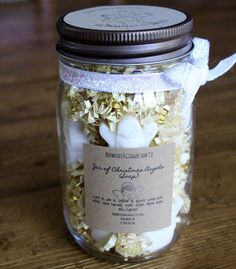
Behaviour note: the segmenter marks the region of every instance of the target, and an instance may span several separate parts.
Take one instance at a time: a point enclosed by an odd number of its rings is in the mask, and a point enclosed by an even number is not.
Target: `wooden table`
[[[0,176],[0,268],[6,269],[11,268],[29,269],[42,268],[82,268],[86,269],[101,268],[158,268],[162,269],[203,268],[236,268],[236,98],[236,71],[235,67],[227,75],[203,87],[197,97],[197,116],[195,162],[193,194],[190,226],[186,228],[181,238],[175,246],[157,259],[141,264],[130,264],[124,265],[102,262],[86,254],[74,243],[65,226],[62,212],[56,132],[55,105],[58,74],[57,67],[57,55],[54,47],[56,40],[55,21],[57,15],[70,10],[102,4],[121,3],[133,3],[158,4],[185,10],[193,15],[195,24],[194,35],[210,39],[212,45],[210,63],[213,65],[236,50],[236,0],[194,1],[175,0],[145,1],[58,1],[36,0],[13,4],[0,4],[0,65],[0,113],[0,159],[1,163]]]

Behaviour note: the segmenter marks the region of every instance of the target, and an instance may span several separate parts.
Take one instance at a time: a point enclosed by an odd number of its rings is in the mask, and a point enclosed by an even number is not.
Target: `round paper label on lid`
[[[172,26],[181,23],[187,19],[186,15],[182,12],[173,9],[162,7],[156,6],[134,5],[122,5],[118,6],[104,6],[85,9],[72,12],[68,14],[64,17],[64,21],[68,24],[74,26],[93,30],[114,31],[142,31],[163,28]]]

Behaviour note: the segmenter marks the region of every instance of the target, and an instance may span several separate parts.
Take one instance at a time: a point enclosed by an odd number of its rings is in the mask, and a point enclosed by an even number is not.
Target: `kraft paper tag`
[[[171,225],[171,213],[172,193],[174,166],[175,145],[172,143],[155,147],[131,149],[113,148],[84,144],[85,207],[86,216],[84,221],[93,229],[99,229],[109,232],[132,233],[141,233],[156,230]]]

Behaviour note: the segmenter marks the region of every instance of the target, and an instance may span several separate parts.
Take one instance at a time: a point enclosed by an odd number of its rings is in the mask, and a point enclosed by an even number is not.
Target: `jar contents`
[[[128,93],[111,93],[80,88],[63,83],[61,87],[65,88],[62,104],[62,113],[64,125],[64,133],[66,153],[67,172],[66,201],[70,222],[75,232],[81,235],[96,248],[103,252],[114,252],[126,258],[141,256],[155,252],[169,245],[173,238],[176,227],[187,222],[187,214],[190,208],[190,200],[189,196],[191,181],[191,172],[190,168],[191,160],[192,132],[192,122],[186,117],[182,106],[184,93],[184,88],[179,90],[132,94]],[[85,222],[85,197],[83,151],[83,143],[115,148],[133,148],[156,147],[173,142],[175,146],[174,168],[171,215],[171,222],[169,226],[148,232],[138,233],[119,233],[96,229],[91,229]],[[126,70],[126,72],[135,72],[135,70]]]

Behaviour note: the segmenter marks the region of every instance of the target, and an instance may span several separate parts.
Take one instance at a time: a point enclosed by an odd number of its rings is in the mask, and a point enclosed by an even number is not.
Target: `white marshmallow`
[[[89,143],[89,141],[87,137],[83,132],[80,121],[75,122],[71,120],[64,120],[64,134],[66,146],[66,162],[67,164],[71,164],[75,163],[78,159],[82,159],[83,155],[83,144],[85,143]]]
[[[149,147],[150,142],[156,134],[158,130],[157,124],[154,122],[149,122],[145,124],[143,128],[142,127],[137,119],[132,115],[130,114],[123,117],[118,124],[117,131],[113,133],[105,123],[101,123],[99,130],[101,135],[111,147],[135,148],[142,147]],[[178,219],[177,216],[179,211],[183,204],[183,200],[178,197],[172,205],[171,225],[167,227],[150,232],[140,234],[141,237],[143,237],[152,242],[152,243],[145,246],[144,251],[151,253],[156,251],[168,245],[172,240]],[[103,240],[107,237],[109,233],[105,231],[95,229],[91,231],[92,237],[97,241]]]
[[[105,240],[107,237],[109,233],[108,232],[97,229],[92,229],[91,231],[91,235],[94,240],[96,241]]]
[[[156,134],[158,130],[157,124],[154,122],[149,122],[145,123],[143,129],[137,118],[129,113],[121,119],[118,124],[117,131],[113,133],[108,126],[104,123],[100,124],[99,130],[100,134],[109,145],[111,147],[132,148],[145,147],[149,147],[149,144]]]

